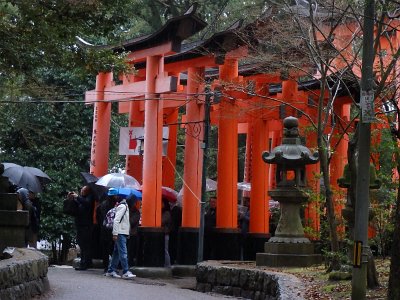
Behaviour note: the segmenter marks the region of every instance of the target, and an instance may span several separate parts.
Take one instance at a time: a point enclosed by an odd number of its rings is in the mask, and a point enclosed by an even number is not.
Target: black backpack
[[[79,206],[78,202],[74,199],[70,199],[66,198],[63,202],[63,212],[66,214],[74,217],[78,215],[79,207]]]

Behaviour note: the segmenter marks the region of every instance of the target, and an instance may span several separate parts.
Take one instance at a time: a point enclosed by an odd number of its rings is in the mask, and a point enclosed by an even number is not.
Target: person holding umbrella
[[[120,278],[122,277],[116,272],[119,262],[121,264],[123,271],[122,279],[131,279],[137,276],[133,274],[129,271],[127,248],[127,239],[129,236],[130,231],[129,212],[130,208],[128,204],[124,198],[116,208],[112,232],[114,244],[114,248],[111,261],[109,265],[107,273],[105,275],[109,277]]]
[[[108,270],[109,262],[109,257],[113,254],[114,244],[112,237],[112,230],[103,225],[107,212],[116,206],[121,199],[117,194],[118,190],[114,188],[110,188],[107,193],[107,197],[97,206],[96,211],[96,217],[97,223],[100,227],[100,243],[102,259],[103,262],[104,274],[106,274]]]

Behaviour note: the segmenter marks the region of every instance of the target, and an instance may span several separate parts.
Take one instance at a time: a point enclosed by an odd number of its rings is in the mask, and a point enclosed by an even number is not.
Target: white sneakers
[[[128,271],[122,275],[122,278],[125,279],[132,279],[136,277],[137,276],[133,274],[129,271]],[[114,271],[113,272],[109,272],[105,273],[105,276],[110,277],[117,278],[121,278],[121,276],[117,273]]]
[[[120,274],[119,276],[115,271],[111,272],[108,272],[104,275],[108,277],[121,278]]]
[[[136,277],[137,276],[133,274],[129,271],[128,271],[122,275],[122,278],[125,279],[131,279]]]

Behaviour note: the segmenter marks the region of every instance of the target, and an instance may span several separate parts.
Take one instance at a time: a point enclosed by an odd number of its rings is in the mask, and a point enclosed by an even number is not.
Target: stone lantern
[[[304,235],[304,230],[301,222],[300,213],[301,205],[308,200],[308,195],[306,191],[306,164],[314,164],[318,162],[318,153],[313,153],[306,147],[302,145],[299,135],[298,124],[298,119],[294,117],[288,117],[283,120],[284,130],[284,136],[282,144],[273,149],[271,153],[267,152],[263,152],[262,157],[264,162],[277,165],[276,172],[276,188],[268,192],[271,198],[280,202],[281,213],[275,234],[264,246],[265,253],[257,253],[256,260],[257,265],[277,267],[282,266],[304,267],[321,262],[321,255],[314,255],[314,245]]]
[[[355,209],[355,203],[356,199],[352,199],[351,195],[347,191],[347,198],[345,206],[342,210],[342,217],[347,221],[349,235],[353,240],[354,236]],[[352,181],[350,171],[349,164],[346,164],[343,171],[343,176],[337,180],[338,185],[339,187],[348,189],[352,188]],[[381,188],[381,180],[377,177],[376,170],[373,164],[370,162],[370,177],[369,188],[372,190]],[[369,207],[369,222],[373,219],[374,215],[373,211]]]

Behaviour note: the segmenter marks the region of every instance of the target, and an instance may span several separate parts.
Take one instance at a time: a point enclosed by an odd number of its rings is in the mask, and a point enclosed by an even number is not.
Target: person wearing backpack
[[[129,207],[125,199],[123,199],[116,208],[115,213],[112,232],[113,237],[113,241],[115,242],[111,261],[109,265],[108,270],[106,274],[107,277],[122,278],[116,271],[120,261],[123,272],[122,279],[131,279],[137,276],[132,274],[129,270],[127,251],[127,240],[129,237],[130,230],[129,211]]]
[[[112,238],[112,228],[110,229],[105,226],[105,219],[108,211],[115,207],[120,200],[120,198],[117,194],[117,190],[113,188],[110,188],[107,193],[107,197],[99,205],[96,210],[96,218],[97,222],[100,226],[100,243],[103,265],[105,275],[108,271],[109,261],[109,257],[112,255],[114,247],[114,242]]]

